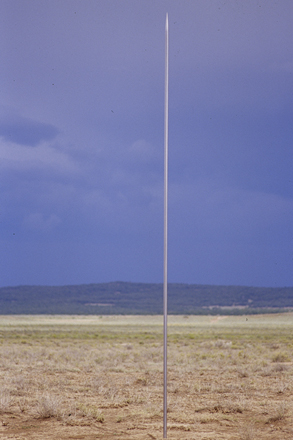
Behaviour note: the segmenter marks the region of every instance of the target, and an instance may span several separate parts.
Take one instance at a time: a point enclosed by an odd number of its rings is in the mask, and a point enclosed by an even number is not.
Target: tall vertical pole
[[[167,256],[168,244],[168,87],[169,41],[169,37],[168,14],[166,14],[165,41],[165,96],[164,119],[164,286],[163,290],[164,310],[164,380],[163,425],[163,439],[167,438],[167,290],[168,286],[167,275],[167,266],[168,260]]]

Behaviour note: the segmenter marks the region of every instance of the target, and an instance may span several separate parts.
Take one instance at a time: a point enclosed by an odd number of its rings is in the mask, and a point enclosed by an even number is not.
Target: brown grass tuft
[[[37,417],[42,419],[54,417],[60,417],[61,415],[61,402],[59,397],[48,394],[40,397],[37,403],[36,409]]]

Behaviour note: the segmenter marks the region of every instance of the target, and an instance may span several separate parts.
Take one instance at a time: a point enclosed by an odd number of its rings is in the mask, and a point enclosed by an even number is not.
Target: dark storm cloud
[[[34,147],[44,141],[51,141],[58,135],[59,131],[57,128],[50,124],[45,123],[36,121],[31,119],[19,116],[12,116],[4,118],[0,118],[0,135],[4,140],[15,143],[21,145],[31,146]]]
[[[292,166],[293,60],[292,1],[248,0],[229,2],[223,0],[191,1],[108,0],[29,2],[18,0],[3,0],[0,4],[0,56],[4,61],[0,71],[2,110],[0,120],[1,238],[3,284],[32,283],[58,284],[115,280],[162,281],[162,272],[164,36],[165,14],[168,10],[170,20],[169,215],[170,282],[275,285],[293,285],[293,204]]]

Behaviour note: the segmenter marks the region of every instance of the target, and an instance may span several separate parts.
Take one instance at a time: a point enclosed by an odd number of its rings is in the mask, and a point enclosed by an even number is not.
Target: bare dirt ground
[[[162,317],[80,317],[0,316],[0,439],[6,440],[45,439],[131,439],[163,439],[162,417],[163,384],[162,365]],[[169,317],[168,375],[168,438],[187,440],[250,440],[254,439],[281,440],[293,439],[293,366],[292,346],[293,315],[248,316],[218,318],[212,317]]]

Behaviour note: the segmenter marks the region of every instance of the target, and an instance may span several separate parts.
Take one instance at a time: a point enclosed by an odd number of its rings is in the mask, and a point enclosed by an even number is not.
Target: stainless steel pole
[[[165,41],[165,96],[164,119],[164,287],[163,291],[164,313],[164,367],[163,365],[164,373],[164,380],[163,425],[163,439],[167,438],[167,313],[167,292],[168,288],[167,273],[167,269],[168,257],[167,259],[168,243],[168,87],[169,41],[169,35],[168,14],[166,14]]]

